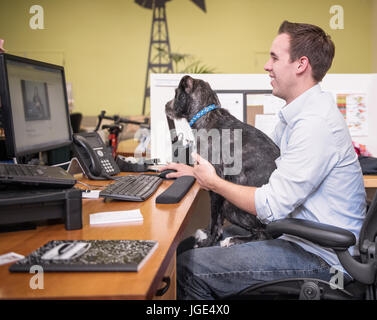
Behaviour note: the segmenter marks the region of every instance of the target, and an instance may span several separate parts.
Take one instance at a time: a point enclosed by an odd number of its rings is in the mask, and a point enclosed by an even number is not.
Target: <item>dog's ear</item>
[[[180,90],[177,95],[174,101],[174,107],[175,113],[181,117],[185,117],[187,113],[187,108],[189,96],[184,90]]]
[[[179,86],[188,94],[190,94],[192,91],[193,87],[194,79],[189,76],[184,76],[181,80]]]

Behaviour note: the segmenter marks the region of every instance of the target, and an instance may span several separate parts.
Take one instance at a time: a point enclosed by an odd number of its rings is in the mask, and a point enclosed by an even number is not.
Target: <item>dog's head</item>
[[[184,76],[181,80],[178,87],[175,91],[175,96],[172,100],[167,103],[165,107],[165,111],[168,117],[172,119],[179,119],[184,118],[189,120],[197,113],[205,107],[214,104],[217,106],[221,106],[219,100],[215,92],[211,88],[209,84],[203,80],[191,78],[190,76]]]

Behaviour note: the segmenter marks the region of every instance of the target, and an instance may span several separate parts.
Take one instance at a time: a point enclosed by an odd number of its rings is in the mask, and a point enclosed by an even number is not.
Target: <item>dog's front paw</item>
[[[224,239],[225,240],[220,241],[220,246],[223,247],[229,247],[233,245],[234,244],[232,240],[234,238],[232,237],[228,237]]]
[[[207,239],[208,237],[209,236],[207,231],[202,229],[198,229],[197,231],[196,229],[195,237],[196,241],[203,241]]]
[[[195,243],[194,248],[202,247],[206,247],[214,245],[213,244],[213,240],[208,231],[207,230],[199,229],[198,229],[195,234],[195,239],[196,245]]]
[[[228,237],[221,241],[220,242],[220,246],[223,247],[228,247],[236,245],[241,244],[252,241],[255,241],[254,235],[249,235],[247,236],[238,236]]]
[[[198,229],[195,234],[195,243],[194,248],[202,247],[204,243],[208,238],[208,232],[207,234],[206,230],[200,229]]]

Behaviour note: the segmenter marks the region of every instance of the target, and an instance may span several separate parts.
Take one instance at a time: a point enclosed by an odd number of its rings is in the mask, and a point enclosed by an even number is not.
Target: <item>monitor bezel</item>
[[[5,135],[5,141],[7,156],[12,157],[18,157],[56,149],[62,147],[72,144],[72,128],[70,120],[65,76],[64,67],[62,66],[18,56],[5,53],[0,53],[0,112],[2,116],[2,122]],[[13,120],[12,106],[11,104],[9,86],[7,64],[7,60],[25,63],[36,66],[41,67],[51,68],[59,71],[62,75],[64,96],[66,113],[68,124],[69,138],[67,141],[60,143],[56,143],[43,147],[37,147],[22,151],[16,150],[15,137],[15,130]]]

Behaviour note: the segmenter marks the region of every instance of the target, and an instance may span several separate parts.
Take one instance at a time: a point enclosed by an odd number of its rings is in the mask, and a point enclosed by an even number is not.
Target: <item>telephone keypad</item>
[[[110,173],[114,172],[114,168],[113,167],[108,159],[101,159],[101,163],[106,172],[106,173]]]

